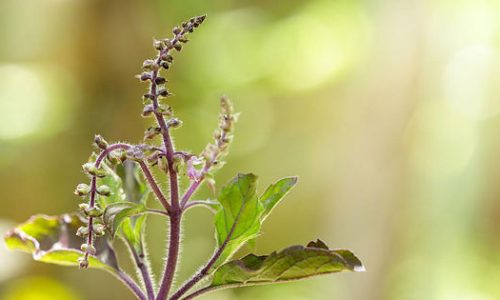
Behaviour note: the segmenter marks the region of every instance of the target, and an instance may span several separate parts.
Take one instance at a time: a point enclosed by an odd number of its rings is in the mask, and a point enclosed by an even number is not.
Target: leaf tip
[[[353,271],[356,272],[365,272],[367,271],[364,265],[362,264],[360,265],[358,265],[354,266]]]

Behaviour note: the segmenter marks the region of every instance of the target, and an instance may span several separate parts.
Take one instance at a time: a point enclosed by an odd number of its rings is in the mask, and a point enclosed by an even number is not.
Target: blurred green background
[[[228,94],[241,114],[228,164],[217,176],[219,186],[239,171],[260,174],[260,190],[281,176],[300,175],[300,183],[267,222],[254,250],[261,254],[321,237],[332,247],[351,248],[366,263],[367,273],[343,273],[297,283],[218,292],[199,299],[209,299],[478,300],[500,299],[500,96],[500,2],[496,0],[384,0],[358,1],[336,0],[217,1],[45,0],[0,0],[0,234],[35,213],[58,214],[74,210],[79,200],[71,194],[76,184],[85,180],[80,167],[90,154],[93,134],[100,133],[109,140],[139,142],[149,121],[139,117],[144,86],[135,79],[143,60],[154,55],[152,37],[166,37],[175,24],[194,15],[209,14],[205,24],[194,33],[169,74],[170,88],[177,96],[170,100],[185,125],[175,133],[177,147],[201,152],[217,123],[218,96]],[[9,252],[0,245],[0,299],[132,299],[127,289],[109,275],[95,270],[83,271],[32,262],[29,255]],[[190,211],[186,219],[180,283],[211,254],[214,244],[210,212],[199,209]],[[165,237],[165,221],[153,216],[149,224],[150,249],[155,265],[161,266]]]

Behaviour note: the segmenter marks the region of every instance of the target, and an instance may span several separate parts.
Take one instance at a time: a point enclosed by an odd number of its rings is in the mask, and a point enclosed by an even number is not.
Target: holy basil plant
[[[363,271],[364,267],[358,258],[348,250],[331,249],[320,239],[304,245],[298,245],[265,255],[249,254],[240,258],[234,258],[240,248],[258,237],[263,223],[276,206],[297,183],[297,177],[286,177],[275,182],[261,193],[257,191],[257,176],[253,174],[238,174],[225,185],[213,200],[192,200],[201,184],[206,184],[215,192],[214,172],[223,165],[223,158],[233,137],[233,130],[237,117],[228,98],[221,97],[218,129],[214,132],[214,140],[198,154],[174,149],[171,133],[182,124],[166,101],[171,94],[165,87],[166,79],[159,73],[170,68],[174,59],[171,52],[180,51],[188,40],[186,36],[204,22],[205,16],[192,18],[173,29],[173,37],[154,41],[154,47],[157,51],[156,58],[144,60],[139,80],[148,83],[148,92],[143,96],[144,108],[141,116],[153,118],[155,124],[146,129],[143,142],[138,144],[120,143],[109,144],[99,135],[95,136],[94,144],[97,150],[82,167],[90,182],[79,184],[74,193],[83,200],[77,212],[57,216],[35,215],[5,235],[6,245],[11,249],[31,253],[35,261],[70,266],[78,266],[82,269],[93,268],[105,270],[117,277],[140,299],[191,299],[204,293],[220,289],[284,282],[344,271]],[[177,267],[181,242],[181,220],[185,212],[196,206],[207,208],[214,212],[216,247],[213,254],[201,268],[175,291],[171,290]],[[158,282],[154,282],[145,240],[145,222],[150,213],[168,218],[169,233],[164,270]],[[123,272],[113,246],[119,239],[129,248],[138,275],[134,278]],[[168,179],[168,189],[162,189],[152,172],[165,173]],[[158,201],[163,209],[153,209],[147,201],[152,198]],[[183,176],[189,184],[182,191],[179,183]]]

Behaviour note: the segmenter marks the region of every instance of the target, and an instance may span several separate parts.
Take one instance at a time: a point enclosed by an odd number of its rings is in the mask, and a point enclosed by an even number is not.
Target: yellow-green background
[[[0,0],[0,233],[38,212],[58,214],[76,209],[78,199],[71,194],[76,184],[85,180],[79,165],[90,155],[93,133],[100,133],[109,140],[138,142],[150,120],[140,119],[141,97],[145,87],[134,78],[145,58],[153,56],[152,37],[165,37],[173,25],[193,15],[208,13],[207,21],[192,37],[168,74],[175,97],[170,99],[185,127],[175,132],[177,147],[198,152],[205,146],[216,123],[218,96],[224,93],[232,97],[241,117],[227,165],[217,176],[219,185],[239,171],[260,174],[260,188],[283,175],[300,175],[300,183],[264,226],[264,234],[258,239],[255,251],[261,254],[321,237],[332,247],[351,248],[366,263],[367,273],[343,273],[296,283],[219,292],[199,299],[224,299],[455,300],[500,300],[500,2],[493,0],[386,0],[357,1],[337,0],[219,1],[43,0]],[[131,299],[129,292],[110,275],[94,270],[83,271],[31,262],[29,255],[9,252],[0,244],[0,299]],[[179,283],[212,253],[213,235],[210,212],[194,209],[185,220],[184,246]],[[164,221],[153,215],[148,227],[150,247],[157,272],[162,262],[162,248],[166,242]]]

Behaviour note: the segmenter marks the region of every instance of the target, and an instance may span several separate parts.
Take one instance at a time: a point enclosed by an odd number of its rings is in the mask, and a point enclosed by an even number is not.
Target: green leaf
[[[111,234],[114,238],[120,226],[126,219],[143,213],[147,210],[145,205],[149,191],[148,187],[141,178],[139,173],[139,169],[135,163],[131,162],[125,162],[124,164],[117,167],[117,172],[106,168],[106,170],[111,176],[106,180],[110,181],[110,185],[113,191],[112,195],[121,194],[121,196],[112,200],[105,208],[103,216],[103,220]],[[142,226],[143,222],[139,222],[138,225]],[[138,232],[141,232],[140,228],[138,228]],[[129,223],[134,225],[135,222]]]
[[[143,250],[142,238],[143,228],[146,218],[145,212],[147,211],[146,205],[147,197],[150,191],[144,180],[141,176],[139,168],[137,164],[127,160],[123,165],[118,167],[117,171],[122,180],[127,202],[122,202],[111,208],[107,215],[114,215],[113,220],[112,231],[113,235],[120,231],[120,236],[133,246],[137,253],[142,254]]]
[[[222,246],[228,237],[226,246],[216,265],[216,266],[224,262],[246,242],[251,239],[256,237],[259,233],[261,226],[260,218],[263,211],[263,207],[256,195],[256,189],[257,177],[252,174],[238,174],[222,189],[218,198],[220,206],[215,215],[216,238],[218,246]]]
[[[136,215],[144,213],[146,211],[146,207],[142,204],[135,203],[131,202],[120,202],[118,203],[114,203],[107,206],[103,214],[103,220],[111,234],[112,238],[115,236],[120,226],[126,219]]]
[[[268,187],[265,191],[260,198],[260,201],[264,207],[264,211],[262,215],[262,220],[265,220],[272,210],[289,191],[297,184],[298,178],[296,177],[288,177],[281,179]]]
[[[273,252],[272,254],[263,256],[257,256],[253,254],[248,255],[241,259],[228,262],[219,267],[214,273],[211,286],[215,287],[228,286],[240,286],[260,284],[268,284],[272,283],[303,279],[314,276],[345,271],[361,272],[365,270],[363,265],[359,259],[351,252],[347,250],[329,250],[322,241],[318,241],[310,243],[306,247],[302,246],[292,246],[279,252]]]
[[[134,219],[129,218],[124,221],[121,226],[121,231],[124,238],[133,246],[137,253],[141,254],[143,253],[142,230],[144,224],[146,219],[146,215],[141,215]]]
[[[101,163],[101,168],[106,172],[106,176],[102,178],[98,178],[97,183],[99,185],[106,185],[110,188],[111,192],[110,196],[102,196],[98,197],[98,201],[99,205],[103,208],[113,203],[121,202],[125,200],[126,196],[122,187],[122,180],[115,171],[111,168],[105,163]]]
[[[140,169],[136,163],[129,161],[125,161],[124,165],[119,165],[117,168],[117,173],[121,179],[121,180],[125,194],[126,200],[130,202],[141,203],[146,203],[147,197],[150,191],[148,186],[145,182],[140,173]]]
[[[6,233],[4,237],[6,246],[11,250],[16,250],[30,253],[36,261],[67,266],[78,266],[78,259],[85,254],[79,250],[81,241],[75,234],[78,227],[85,226],[84,221],[77,214],[66,214],[61,216],[34,215],[29,220]],[[106,240],[102,239],[96,245],[98,256],[89,256],[89,267],[115,272],[117,266],[116,259]]]

